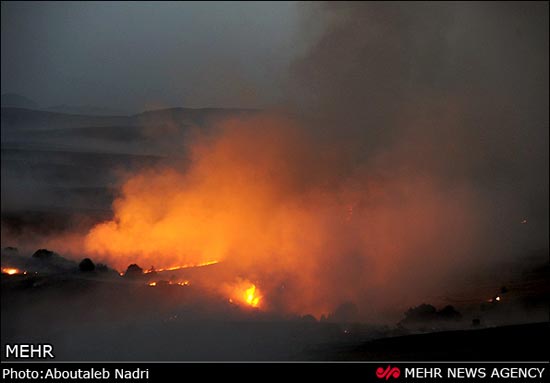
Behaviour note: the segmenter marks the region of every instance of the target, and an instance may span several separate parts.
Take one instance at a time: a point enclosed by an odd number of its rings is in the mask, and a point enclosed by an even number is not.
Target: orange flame
[[[179,281],[175,282],[171,281],[163,282],[169,285],[188,286],[190,286],[190,282],[187,280],[183,280],[185,281]],[[155,281],[152,281],[148,283],[148,286],[152,287],[156,287],[157,286],[159,282]]]
[[[16,268],[2,268],[1,271],[2,273],[10,275],[22,274],[26,274],[27,273]]]
[[[212,265],[219,263],[219,261],[206,261],[208,262],[204,262],[195,264],[187,264],[180,266],[176,266],[165,268],[160,268],[158,269],[154,268],[147,270],[144,271],[145,275],[146,274],[153,272],[173,271],[190,268],[202,267]]]
[[[253,307],[258,307],[260,300],[260,296],[258,296],[256,291],[256,287],[253,283],[249,288],[245,290],[245,297],[246,303]]]
[[[255,284],[247,280],[238,280],[238,282],[232,285],[228,286],[226,290],[228,290],[230,295],[229,302],[234,303],[236,302],[243,305],[248,306],[255,308],[259,308],[263,298],[262,294]]]
[[[113,204],[113,219],[97,225],[85,235],[83,252],[119,270],[133,263],[143,266],[156,265],[158,271],[179,269],[223,262],[223,266],[210,273],[202,273],[200,282],[219,290],[222,296],[244,306],[265,308],[268,296],[270,309],[320,316],[329,312],[345,302],[368,302],[371,307],[395,307],[413,303],[440,282],[455,265],[455,260],[468,256],[470,243],[476,240],[477,214],[469,188],[460,188],[451,194],[430,176],[409,172],[408,147],[391,149],[367,163],[348,169],[346,155],[312,136],[295,122],[285,118],[268,116],[223,120],[213,134],[200,134],[189,141],[189,160],[184,170],[172,167],[143,170],[133,175],[123,184],[120,196]],[[238,283],[227,290],[222,281],[231,281],[238,275],[253,276],[255,282]],[[404,285],[415,283],[415,290],[405,297],[402,293]],[[439,281],[432,277],[441,274]]]

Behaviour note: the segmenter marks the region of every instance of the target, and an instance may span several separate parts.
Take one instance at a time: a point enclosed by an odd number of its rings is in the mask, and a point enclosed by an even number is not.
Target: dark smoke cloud
[[[466,184],[476,190],[484,218],[486,240],[500,242],[499,255],[504,251],[515,253],[527,247],[548,247],[548,44],[548,3],[534,3],[341,3],[309,4],[303,11],[310,26],[322,23],[325,30],[310,52],[294,64],[288,93],[295,110],[315,125],[315,133],[333,143],[347,159],[345,168],[349,172],[359,163],[370,163],[372,172],[393,174],[397,168],[409,172],[434,176],[450,190]],[[517,224],[525,217],[530,222],[529,235]]]
[[[123,254],[136,257],[135,239],[149,238],[138,252],[143,261],[165,264],[200,263],[213,259],[233,264],[241,275],[254,274],[273,308],[320,316],[347,302],[357,303],[360,317],[380,321],[388,311],[399,310],[428,297],[444,295],[443,290],[464,288],[461,277],[481,268],[524,257],[532,250],[547,249],[548,207],[548,152],[547,83],[548,71],[547,5],[438,4],[330,3],[311,10],[324,29],[317,43],[293,66],[288,92],[288,110],[299,122],[273,114],[225,121],[207,137],[199,135],[185,146],[192,154],[189,168],[174,167],[167,172],[141,173],[125,185],[122,198],[115,203],[115,219],[92,230],[86,239],[87,251],[121,264],[130,261]],[[202,221],[204,228],[191,235]]]

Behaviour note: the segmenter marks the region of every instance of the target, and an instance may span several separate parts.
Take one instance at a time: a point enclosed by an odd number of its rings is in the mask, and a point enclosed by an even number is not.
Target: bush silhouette
[[[88,258],[84,258],[79,264],[79,270],[82,272],[89,272],[94,271],[95,267],[94,263]]]

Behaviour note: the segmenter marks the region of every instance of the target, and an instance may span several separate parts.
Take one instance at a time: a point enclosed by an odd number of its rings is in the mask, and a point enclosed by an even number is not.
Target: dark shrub
[[[88,258],[84,258],[79,264],[79,270],[82,272],[89,272],[94,271],[95,267],[94,263]]]
[[[55,253],[52,251],[45,249],[40,249],[36,251],[32,256],[34,258],[42,259],[43,260],[52,258]]]
[[[453,306],[449,305],[445,306],[442,310],[438,311],[438,319],[447,320],[453,320],[460,319],[461,315]]]

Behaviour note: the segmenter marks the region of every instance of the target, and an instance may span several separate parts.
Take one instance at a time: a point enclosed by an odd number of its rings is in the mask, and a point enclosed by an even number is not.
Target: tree
[[[94,271],[95,267],[95,266],[91,259],[87,258],[84,258],[79,264],[79,270],[82,272],[89,272]]]

